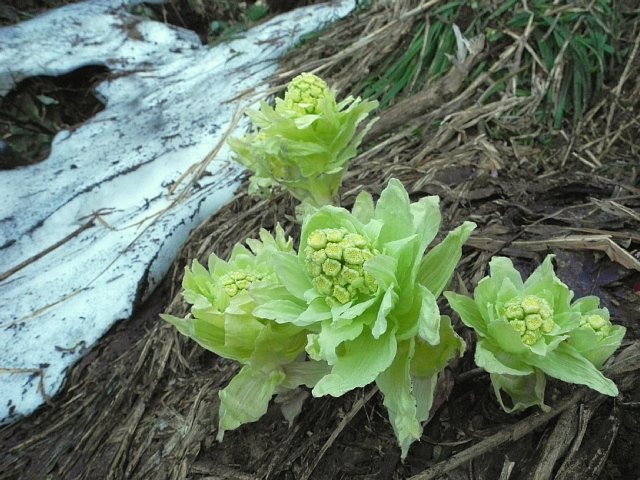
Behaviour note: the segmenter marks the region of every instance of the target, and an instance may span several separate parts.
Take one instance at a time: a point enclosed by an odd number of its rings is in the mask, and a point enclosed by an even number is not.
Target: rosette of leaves
[[[305,384],[312,387],[318,378],[327,371],[326,363],[303,361],[307,332],[302,328],[292,324],[277,323],[254,315],[256,302],[251,295],[253,288],[260,285],[273,285],[277,283],[272,258],[278,252],[293,252],[292,239],[285,239],[284,232],[278,225],[275,238],[263,229],[260,233],[260,240],[250,239],[246,241],[249,249],[238,243],[233,249],[229,261],[224,261],[213,254],[209,257],[207,269],[196,261],[186,268],[182,285],[184,298],[191,306],[191,314],[186,318],[180,318],[170,315],[161,315],[163,319],[174,325],[181,333],[193,339],[204,348],[220,356],[240,362],[244,366],[219,394],[220,400],[218,439],[222,440],[225,431],[234,429],[243,424],[257,420],[266,413],[269,402],[274,394]]]
[[[545,411],[544,394],[547,375],[566,382],[584,385],[606,395],[617,396],[618,388],[597,369],[620,344],[625,329],[610,327],[604,331],[602,325],[608,323],[608,311],[596,308],[599,303],[591,296],[571,304],[573,293],[555,274],[552,263],[553,256],[549,255],[525,282],[508,258],[494,257],[490,263],[490,275],[481,280],[475,289],[474,299],[451,292],[444,293],[449,303],[467,326],[475,330],[478,338],[475,353],[475,363],[489,372],[496,397],[505,411],[512,412],[538,405]],[[596,340],[599,334],[601,344],[587,345],[589,339]],[[502,395],[503,390],[511,399],[507,403]]]
[[[275,258],[276,272],[281,285],[255,294],[265,298],[255,310],[259,316],[310,330],[306,350],[310,358],[328,363],[332,370],[317,382],[312,392],[314,396],[340,396],[349,391],[375,382],[384,396],[384,402],[405,458],[411,443],[422,436],[422,423],[428,419],[439,374],[451,359],[463,353],[464,344],[454,331],[449,318],[440,315],[436,300],[448,283],[461,256],[461,248],[476,225],[466,221],[425,254],[438,232],[441,220],[438,197],[426,197],[412,203],[401,183],[393,178],[382,192],[376,205],[369,193],[363,192],[357,197],[352,211],[332,206],[325,206],[307,215],[303,222],[299,252],[279,252]]]
[[[253,172],[249,188],[249,193],[264,193],[276,185],[284,187],[293,197],[314,207],[338,203],[338,191],[350,159],[356,155],[358,146],[371,123],[365,128],[357,132],[357,127],[378,104],[376,101],[365,101],[350,96],[338,103],[335,94],[323,80],[311,73],[304,73],[291,80],[283,99],[277,99],[273,108],[263,100],[258,111],[248,110],[247,114],[257,131],[240,138],[231,138],[228,143],[236,155],[235,159]]]

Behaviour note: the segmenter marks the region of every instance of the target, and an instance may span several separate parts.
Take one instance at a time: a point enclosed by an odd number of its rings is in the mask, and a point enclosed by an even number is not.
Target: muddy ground
[[[640,477],[640,148],[640,53],[640,29],[637,24],[625,34],[630,53],[590,105],[582,123],[552,130],[536,120],[516,97],[498,99],[487,108],[477,102],[482,88],[469,89],[463,69],[425,86],[420,92],[397,99],[380,117],[355,159],[342,188],[342,206],[349,207],[361,189],[378,195],[390,177],[401,179],[414,200],[426,194],[442,197],[443,231],[468,219],[479,225],[467,246],[451,289],[470,290],[485,273],[491,255],[508,255],[526,275],[549,253],[556,253],[556,272],[578,295],[598,294],[616,322],[627,326],[627,336],[607,372],[620,387],[620,397],[606,398],[572,385],[549,382],[546,400],[554,408],[548,415],[532,409],[515,416],[502,413],[492,395],[488,375],[473,365],[473,335],[455,317],[457,330],[468,344],[467,354],[446,371],[433,415],[420,442],[413,445],[403,463],[379,393],[371,386],[338,399],[306,397],[300,416],[289,426],[275,404],[260,421],[226,433],[224,443],[216,442],[218,394],[239,367],[204,350],[158,318],[163,310],[182,315],[187,309],[179,294],[182,271],[188,259],[205,259],[211,251],[225,258],[235,243],[281,221],[291,234],[298,228],[292,220],[294,203],[282,192],[267,200],[250,198],[242,188],[233,201],[196,230],[161,286],[128,318],[119,323],[71,371],[63,391],[33,415],[0,430],[0,478],[5,479],[305,479],[545,479],[636,479]],[[342,93],[376,66],[375,56],[398,48],[424,2],[414,2],[406,8],[364,12],[342,21],[288,57],[276,82],[284,82],[295,73],[315,69]],[[362,41],[373,34],[378,46]]]

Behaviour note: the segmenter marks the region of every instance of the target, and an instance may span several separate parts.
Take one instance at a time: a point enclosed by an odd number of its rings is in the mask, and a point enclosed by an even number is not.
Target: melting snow
[[[276,59],[303,35],[351,12],[355,2],[346,0],[299,9],[279,16],[246,32],[243,37],[212,48],[201,45],[195,33],[128,14],[126,0],[96,0],[67,5],[15,26],[0,28],[0,95],[4,95],[21,79],[35,75],[60,75],[87,65],[106,65],[115,75],[96,89],[107,107],[79,128],[61,132],[54,138],[50,158],[39,164],[0,173],[0,395],[0,425],[31,412],[60,389],[67,369],[119,319],[129,318],[138,295],[149,293],[164,275],[190,232],[231,198],[238,186],[242,168],[231,162],[224,141],[233,119],[250,101],[234,99],[248,89],[260,90],[268,76],[276,72]]]

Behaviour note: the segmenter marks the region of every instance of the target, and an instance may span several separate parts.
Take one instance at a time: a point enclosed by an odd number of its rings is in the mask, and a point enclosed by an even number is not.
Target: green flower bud
[[[345,228],[335,229],[326,228],[313,231],[308,237],[305,252],[305,262],[308,272],[312,278],[312,282],[317,291],[326,296],[329,304],[341,305],[355,299],[359,294],[370,295],[377,291],[378,286],[374,278],[363,269],[364,263],[380,252],[371,247],[366,239],[362,235],[350,233]]]
[[[521,336],[523,343],[530,346],[534,344],[540,339],[542,335],[550,333],[555,328],[555,323],[553,320],[553,311],[547,301],[537,296],[530,295],[520,299],[515,299],[508,302],[505,306],[504,313],[504,317],[514,328]]]
[[[300,114],[314,114],[318,113],[320,100],[327,97],[333,98],[333,94],[327,84],[320,78],[310,73],[302,73],[296,77],[290,82],[285,95],[284,102],[287,108]]]
[[[612,327],[610,322],[608,321],[600,315],[596,314],[590,314],[588,315],[582,315],[580,322],[580,327],[584,328],[588,328],[594,331],[597,337],[601,339],[609,335]]]
[[[251,273],[243,271],[233,271],[223,275],[220,279],[220,283],[222,286],[225,293],[231,298],[232,298],[242,291],[248,290],[252,283],[262,279],[261,275],[255,273]]]

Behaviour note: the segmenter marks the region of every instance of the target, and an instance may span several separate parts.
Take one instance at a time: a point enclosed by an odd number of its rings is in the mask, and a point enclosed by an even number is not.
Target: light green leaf
[[[363,230],[366,238],[377,239],[382,228],[383,224],[382,222],[376,219],[371,219],[368,223],[364,225]]]
[[[473,231],[476,227],[476,224],[469,222],[465,222],[460,226],[450,232],[442,242],[429,251],[422,261],[418,271],[417,281],[429,289],[433,294],[437,298],[447,286],[460,259],[462,254],[462,247]]]
[[[234,347],[229,347],[225,345],[225,335],[224,328],[220,327],[217,323],[224,324],[224,320],[222,314],[216,323],[195,318],[185,319],[180,318],[170,315],[162,314],[161,317],[176,327],[180,333],[194,340],[205,349],[215,353],[220,356],[242,362],[248,361],[253,347],[252,342],[256,339],[249,338],[245,338],[244,348]]]
[[[302,129],[308,128],[310,126],[320,118],[322,118],[318,115],[304,115],[293,120],[297,128]],[[325,146],[317,146],[323,148]]]
[[[432,345],[437,345],[440,341],[439,331],[440,329],[440,312],[435,298],[431,292],[425,287],[421,285],[418,286],[421,296],[421,303],[420,312],[418,318],[418,336],[427,342]]]
[[[543,356],[547,354],[547,345],[545,341],[545,336],[543,336],[537,340],[534,344],[530,346],[530,349],[534,354]],[[555,346],[559,345],[556,342]],[[555,336],[553,340],[556,340]]]
[[[523,283],[520,273],[514,268],[511,259],[504,257],[493,257],[490,262],[490,275],[497,289],[500,289],[505,279],[509,279],[514,287],[518,290],[522,290],[524,284]]]
[[[519,356],[505,352],[497,348],[486,340],[481,340],[476,344],[475,359],[475,363],[480,367],[490,373],[511,375],[518,376],[528,375],[533,373],[533,368],[525,363]]]
[[[363,225],[366,224],[373,218],[375,210],[373,199],[370,193],[366,191],[362,191],[357,196],[352,209],[352,213]]]
[[[274,300],[295,300],[296,298],[282,285],[276,282],[272,277],[270,282],[269,279],[261,281],[257,281],[252,284],[248,292],[254,303],[259,305]]]
[[[517,288],[512,282],[510,278],[505,278],[499,288],[498,292],[496,305],[502,306],[510,300],[517,297],[521,293]]]
[[[412,265],[415,260],[415,251],[417,236],[416,234],[411,234],[404,237],[384,243],[384,249],[383,253],[393,257],[398,260],[398,272],[402,273],[407,270],[406,276],[410,273]]]
[[[559,330],[555,334],[567,333],[579,327],[580,321],[581,316],[579,312],[575,311],[567,311],[563,313],[554,313],[553,319],[555,323],[559,326]]]
[[[416,376],[412,376],[413,392],[416,402],[416,415],[419,422],[424,422],[429,419],[437,386],[438,378],[439,374],[436,373],[430,376],[422,377]]]
[[[291,323],[295,325],[299,324],[299,318],[306,309],[304,305],[288,300],[274,300],[257,306],[252,313],[257,317],[272,320],[278,323]]]
[[[308,343],[307,350],[314,359],[321,359],[327,361],[330,365],[334,365],[338,360],[338,356],[336,350],[340,344],[356,339],[362,333],[364,326],[362,322],[334,322],[326,321],[322,323],[320,331],[317,335],[310,335],[313,339],[313,349],[310,351]]]
[[[534,372],[525,376],[515,376],[504,374],[490,374],[492,385],[497,399],[505,412],[510,413],[521,411],[532,406],[538,406],[544,411],[549,411],[550,409],[544,402],[544,395],[546,383],[545,375],[540,371],[534,368]],[[509,404],[505,403],[501,391],[502,389],[509,395],[510,399]]]
[[[548,352],[544,357],[532,354],[528,358],[528,362],[541,370],[548,375],[566,382],[585,385],[605,395],[614,396],[618,396],[618,390],[615,384],[604,376],[594,365],[581,355],[572,347],[566,343],[562,343],[555,350]]]
[[[263,327],[256,340],[254,349],[251,356],[250,361],[252,365],[261,369],[275,368],[297,359],[304,353],[307,337],[306,331],[292,324],[276,324],[268,321]]]
[[[413,218],[414,228],[419,237],[418,246],[417,250],[419,255],[423,255],[426,248],[434,239],[440,227],[441,219],[441,215],[439,207],[439,197],[435,196],[423,197],[417,202],[412,203],[410,206],[411,213]]]
[[[350,320],[360,316],[367,310],[375,303],[379,300],[379,297],[374,296],[374,297],[364,301],[349,306],[338,314],[337,318],[341,320],[345,319]]]
[[[401,459],[405,459],[410,446],[414,441],[419,440],[422,434],[422,427],[417,417],[417,411],[416,400],[413,395],[410,371],[410,364],[413,352],[413,341],[409,340],[398,345],[398,351],[392,364],[376,378],[376,382],[384,397],[384,404],[389,414],[389,418],[401,448]]]
[[[403,238],[413,234],[413,220],[409,206],[410,202],[408,194],[401,183],[395,178],[390,179],[386,188],[382,191],[375,208],[375,218],[382,221],[383,225],[379,235],[378,241],[382,244]]]
[[[381,254],[376,256],[364,263],[364,270],[373,276],[378,284],[379,288],[384,291],[388,290],[391,285],[395,285],[397,281],[395,276],[395,272],[397,268],[397,263],[396,259],[387,255]]]
[[[312,392],[315,397],[326,395],[338,397],[351,390],[368,385],[375,380],[378,375],[390,366],[396,354],[397,346],[394,330],[389,330],[378,339],[374,339],[370,332],[365,328],[362,333],[353,341],[344,343],[344,352],[339,355],[333,368],[332,373],[326,376],[317,383]]]
[[[484,337],[488,336],[485,319],[482,316],[477,304],[469,297],[452,292],[445,292],[444,295],[452,309],[459,315],[462,321],[466,326],[475,330],[480,335]]]
[[[522,342],[520,334],[508,323],[503,320],[497,320],[490,323],[487,328],[488,333],[488,337],[492,339],[500,348],[506,352],[516,354],[522,354],[529,351],[528,347]]]
[[[291,294],[299,299],[303,299],[305,292],[313,287],[301,265],[298,258],[295,254],[287,253],[279,253],[273,257],[276,275],[280,281]]]
[[[493,318],[493,306],[497,300],[498,287],[491,277],[487,276],[480,280],[474,291],[474,299],[481,316],[484,320],[485,324],[490,322]]]
[[[377,313],[377,317],[372,330],[372,334],[375,339],[377,339],[387,331],[387,317],[393,308],[397,301],[398,297],[393,288],[393,284],[385,293]]]
[[[251,352],[260,333],[264,327],[262,323],[252,316],[244,313],[236,315],[228,313],[224,317],[224,337],[225,347],[230,348],[236,348],[247,352]],[[197,333],[202,334],[202,331],[199,329]]]
[[[593,310],[598,308],[600,303],[600,299],[596,296],[585,296],[575,301],[571,306],[572,310],[576,310],[582,314],[586,314]]]
[[[626,332],[625,328],[616,324],[605,338],[599,338],[591,328],[577,328],[570,332],[570,337],[569,344],[581,355],[591,362],[596,368],[601,369],[606,361],[619,347]]]
[[[411,366],[411,373],[416,377],[428,377],[437,374],[443,370],[453,358],[461,356],[465,349],[465,342],[457,335],[452,327],[450,317],[441,315],[439,332],[440,342],[436,345],[431,345],[424,341],[416,338],[415,345],[415,350]]]
[[[292,389],[302,385],[313,388],[318,381],[325,375],[330,373],[331,368],[325,361],[297,361],[281,366],[286,377],[280,385],[280,389]]]
[[[573,292],[562,282],[556,277],[553,267],[552,260],[555,255],[547,255],[542,264],[536,268],[528,278],[524,284],[524,293],[528,295],[537,295],[545,298],[552,297],[552,307],[555,314],[560,314],[570,309],[570,302],[573,296]]]
[[[308,304],[308,308],[301,314],[296,323],[299,326],[305,326],[307,327],[326,320],[330,320],[332,317],[331,309],[327,304],[324,298],[319,297],[314,299]]]
[[[211,278],[210,277],[209,273],[197,260],[193,260],[192,262],[191,271],[195,277],[196,276],[200,275]],[[215,255],[211,255],[215,258],[216,258]]]
[[[227,387],[219,392],[220,401],[218,434],[216,439],[222,442],[225,431],[232,430],[244,424],[256,421],[262,417],[267,411],[269,402],[277,387],[285,377],[285,373],[278,369],[265,373],[246,366],[231,380]]]

